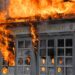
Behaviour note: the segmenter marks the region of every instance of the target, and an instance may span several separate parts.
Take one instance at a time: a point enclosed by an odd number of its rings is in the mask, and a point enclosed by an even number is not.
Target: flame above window
[[[62,18],[63,17],[67,14],[75,14],[75,0],[8,0],[10,1],[6,0],[6,2],[3,2],[1,1],[2,4],[7,4],[5,5],[7,6],[4,5],[5,8],[6,6],[6,10],[4,8],[3,11],[4,12],[0,13],[1,18],[2,16],[4,20],[4,16],[6,19],[6,17],[17,18],[30,17],[35,16],[39,16],[43,18],[49,18],[47,17],[55,18],[59,18],[58,14],[62,14]],[[1,7],[0,7],[2,11],[3,6],[2,9]]]

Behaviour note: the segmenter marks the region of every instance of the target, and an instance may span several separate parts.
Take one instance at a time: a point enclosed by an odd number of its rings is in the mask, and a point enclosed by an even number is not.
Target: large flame
[[[9,16],[13,18],[20,17],[24,17],[37,16],[35,15],[45,18],[51,16],[52,18],[56,16],[53,15],[62,14],[64,15],[69,14],[75,14],[75,0],[66,0],[68,1],[64,0],[10,0],[9,4],[8,13],[9,11]]]
[[[15,47],[11,44],[10,46],[11,41],[13,41],[11,37],[12,33],[11,35],[12,32],[5,27],[7,26],[1,26],[0,29],[0,50],[2,54],[5,61],[8,62],[9,67],[10,66],[14,66],[15,64],[15,57],[14,53],[15,53],[14,49],[11,49]]]
[[[4,7],[7,7],[4,13],[4,9],[2,13],[0,13],[0,15],[4,20],[4,16],[6,19],[7,17],[16,18],[22,18],[35,16],[39,16],[45,18],[51,17],[52,18],[59,18],[59,15],[57,14],[62,14],[62,18],[63,17],[68,14],[68,15],[71,14],[75,14],[75,0],[7,0],[8,2],[8,6],[6,1],[6,6]]]

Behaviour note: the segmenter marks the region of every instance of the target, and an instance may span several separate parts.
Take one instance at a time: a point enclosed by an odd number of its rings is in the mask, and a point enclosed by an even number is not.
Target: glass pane
[[[64,47],[64,39],[58,39],[58,47]]]
[[[72,39],[66,39],[66,46],[72,46]]]
[[[48,47],[54,47],[54,40],[48,40]]]
[[[30,75],[30,66],[24,66],[24,74],[29,75]]]
[[[64,49],[62,48],[58,48],[57,52],[58,56],[64,56]]]
[[[64,75],[64,68],[62,67],[57,67],[57,74],[60,75]]]
[[[40,66],[40,71],[41,75],[46,75],[46,67],[42,66],[41,68]]]
[[[23,49],[23,56],[26,57],[28,55],[30,55],[30,50],[29,49],[25,49],[24,51]]]
[[[23,58],[18,58],[18,64],[21,65],[23,64]]]
[[[30,48],[31,45],[31,41],[29,40],[25,40],[25,48]]]
[[[64,58],[62,57],[58,57],[57,60],[57,64],[60,65],[64,65]]]
[[[53,47],[52,49],[48,49],[48,64],[50,64],[54,65],[55,57],[55,52]]]
[[[40,49],[40,55],[41,57],[45,57],[46,55],[46,49]]]
[[[72,56],[72,48],[66,48],[66,56]]]
[[[41,65],[45,65],[46,63],[46,57],[41,57],[40,59],[40,63]]]
[[[17,66],[17,73],[16,71],[17,75],[23,75],[24,74],[23,71],[23,66]]]
[[[66,75],[73,75],[72,72],[73,74],[72,69],[71,67],[67,67],[66,70]]]
[[[66,58],[66,65],[72,65],[72,58]]]
[[[15,67],[9,67],[9,71],[8,75],[15,75]]]
[[[50,67],[49,69],[48,67],[48,75],[55,75],[55,68],[54,67]]]
[[[24,41],[18,41],[18,48],[24,48]]]
[[[25,60],[25,63],[26,65],[30,65],[31,59],[30,55],[28,55]]]
[[[23,56],[23,50],[22,49],[18,49],[17,53],[17,57]]]
[[[46,47],[46,40],[40,40],[40,47]]]

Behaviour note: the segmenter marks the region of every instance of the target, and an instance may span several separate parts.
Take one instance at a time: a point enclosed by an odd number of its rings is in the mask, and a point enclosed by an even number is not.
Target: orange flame
[[[2,72],[3,74],[7,74],[8,72],[8,70],[5,66],[3,69],[2,67]]]
[[[10,0],[8,4],[9,5],[5,4],[8,6],[5,11],[4,13],[4,9],[2,13],[0,13],[0,15],[4,20],[4,16],[6,19],[7,17],[16,18],[22,18],[35,16],[39,16],[43,18],[49,18],[47,17],[55,18],[59,18],[59,15],[57,14],[62,14],[63,19],[65,16],[65,15],[70,14],[74,14],[75,16],[75,0],[66,0],[68,1],[64,0]]]
[[[37,51],[37,47],[38,39],[38,35],[36,27],[31,23],[30,24],[30,30],[29,28],[31,35],[32,39],[32,43],[34,47],[35,51],[36,49],[35,54]]]
[[[55,16],[51,16],[55,14],[57,15],[57,12],[59,14],[63,13],[61,14],[75,14],[75,8],[74,10],[75,6],[75,0],[70,0],[69,2],[69,0],[65,2],[64,1],[66,0],[10,0],[8,11],[9,11],[9,16],[13,18],[18,17],[25,17],[36,16],[37,15],[44,18],[49,16],[53,17]]]
[[[4,27],[6,26],[1,26],[0,29],[0,50],[3,56],[4,60],[8,62],[10,66],[14,66],[15,64],[15,60],[14,62],[15,56],[11,51],[10,48],[8,51],[9,45],[9,41],[12,41],[12,38],[8,37],[11,33],[12,32]],[[13,50],[13,52],[14,52],[14,51]]]

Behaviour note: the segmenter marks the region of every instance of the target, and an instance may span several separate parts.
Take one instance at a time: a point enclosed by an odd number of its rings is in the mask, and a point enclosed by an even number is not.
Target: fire
[[[6,20],[10,19],[14,19],[12,18],[16,19],[16,22],[19,18],[22,22],[21,18],[25,21],[26,19],[25,20],[22,18],[25,18],[35,19],[34,17],[38,16],[44,19],[46,19],[50,17],[53,19],[56,18],[60,18],[60,14],[62,18],[65,18],[67,14],[68,16],[72,14],[73,15],[75,15],[75,0],[9,0],[9,1],[7,0],[0,0],[0,6],[1,4],[0,11],[0,22],[7,22],[5,23],[9,22]],[[12,48],[13,50],[10,49],[9,46],[10,48],[9,43],[14,41],[12,39],[8,37],[11,33],[11,31],[7,29],[6,30],[6,25],[1,25],[0,28],[0,50],[4,58],[9,64],[10,65],[15,65],[14,59],[15,61],[15,54],[14,56],[15,51],[14,48]],[[37,29],[32,23],[28,24],[30,25],[30,30],[32,38],[32,41],[34,48],[37,46],[38,39],[37,30],[35,29]],[[54,57],[52,60],[52,64],[54,64]],[[6,2],[8,1],[8,3]],[[62,63],[61,61],[60,63]]]
[[[30,25],[30,30],[29,28],[32,39],[32,43],[35,49],[35,54],[37,51],[37,47],[38,39],[38,35],[36,26],[34,26],[31,22]]]
[[[63,64],[63,62],[62,58],[60,58],[59,63],[62,64]]]
[[[3,69],[2,67],[2,72],[3,74],[7,74],[8,72],[8,70],[5,66]]]
[[[42,64],[45,64],[46,63],[46,59],[42,58]]]
[[[59,14],[61,14],[63,19],[65,17],[65,15],[74,14],[75,15],[75,9],[74,8],[75,8],[75,0],[9,0],[8,4],[7,4],[7,1],[4,2],[1,0],[2,1],[1,4],[5,4],[6,6],[4,6],[5,7],[5,11],[3,7],[1,8],[1,10],[2,10],[2,8],[3,8],[3,11],[1,11],[2,13],[0,13],[0,15],[2,18],[1,19],[3,18],[3,20],[10,17],[10,18],[25,18],[25,17],[39,16],[43,18],[48,18],[48,17],[51,17],[51,18],[59,18]]]
[[[51,63],[54,64],[54,59],[53,57]]]
[[[14,49],[12,50],[11,51],[12,47],[8,44],[12,41],[13,41],[11,37],[10,39],[11,36],[10,36],[12,32],[5,27],[7,26],[1,26],[0,29],[0,50],[2,54],[5,61],[9,63],[8,65],[12,66],[16,65],[15,64],[14,58],[15,59],[14,51],[15,53]],[[10,50],[9,48],[10,46]],[[13,47],[14,47],[14,46],[13,45]],[[13,53],[12,54],[12,52],[13,52]]]
[[[54,16],[52,15],[63,14],[63,15],[70,14],[75,14],[75,8],[74,10],[75,6],[75,0],[67,0],[69,1],[63,0],[10,0],[8,10],[9,12],[9,16],[13,18],[21,17],[25,17],[38,16],[45,18],[51,16],[53,19]]]
[[[62,69],[61,67],[58,67],[57,70],[59,73],[63,70]]]

